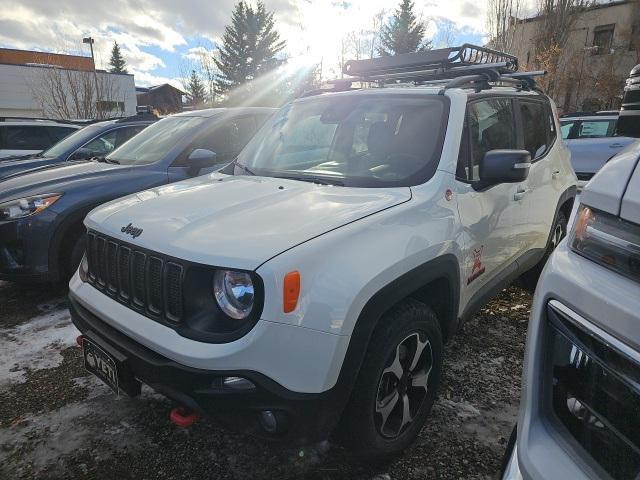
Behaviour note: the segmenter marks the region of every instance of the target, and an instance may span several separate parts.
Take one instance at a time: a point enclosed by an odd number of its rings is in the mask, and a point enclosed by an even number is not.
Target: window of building
[[[609,54],[612,46],[612,44],[615,24],[606,25],[595,27],[594,32],[593,43],[594,49],[596,54]]]
[[[125,107],[124,102],[116,101],[110,101],[103,100],[96,102],[96,107],[99,112],[122,113],[125,111]]]

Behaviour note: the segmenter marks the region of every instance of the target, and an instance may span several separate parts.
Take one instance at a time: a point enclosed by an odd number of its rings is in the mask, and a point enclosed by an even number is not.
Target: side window
[[[50,136],[54,144],[58,142],[67,136],[77,131],[77,129],[66,127],[48,127],[49,136]]]
[[[144,129],[144,126],[140,125],[138,126],[124,127],[116,130],[115,144],[115,148],[117,148]]]
[[[213,131],[208,133],[195,142],[191,150],[201,148],[211,150],[217,154],[216,159],[217,163],[226,163],[232,161],[241,151],[256,131],[256,124],[253,117],[243,117],[228,121],[217,126]],[[175,165],[183,165],[182,160]]]
[[[572,132],[575,131],[576,126],[577,122],[575,121],[567,121],[561,123],[561,135],[563,139],[566,139],[575,138],[575,136],[572,136]]]
[[[474,182],[479,180],[479,163],[487,151],[498,149],[513,149],[517,148],[516,134],[512,103],[511,99],[503,99],[493,98],[470,103],[467,108],[468,141],[463,138],[463,145],[466,140],[470,143],[469,153],[459,156],[464,165],[458,167],[459,177],[463,180]]]
[[[549,124],[546,109],[544,104],[540,102],[532,102],[519,100],[519,105],[522,122],[524,145],[524,149],[530,152],[532,160],[540,157],[545,154],[548,148],[548,138],[547,131]]]
[[[4,135],[3,148],[13,150],[43,150],[49,147],[52,143],[46,127],[42,126],[22,126],[17,125],[13,126],[4,126]]]
[[[582,121],[577,133],[577,138],[597,138],[611,136],[612,133],[615,126],[615,122],[607,120],[586,120]]]
[[[111,130],[89,142],[82,147],[91,151],[93,155],[100,156],[106,155],[115,149],[116,144],[117,130]]]

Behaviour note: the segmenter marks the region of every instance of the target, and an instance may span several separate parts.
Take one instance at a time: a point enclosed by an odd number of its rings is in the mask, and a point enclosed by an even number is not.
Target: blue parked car
[[[85,248],[83,219],[90,210],[105,202],[140,191],[214,171],[234,160],[258,129],[277,110],[268,108],[230,108],[226,109],[210,109],[178,114],[165,118],[150,126],[104,158],[94,161],[72,162],[66,165],[47,166],[0,181],[0,279],[12,281],[48,281],[55,282],[68,280],[79,264]]]
[[[92,124],[81,129],[66,137],[46,150],[36,154],[7,157],[0,159],[0,180],[14,174],[27,171],[35,168],[74,161],[87,160],[94,157],[104,157],[123,144],[146,127],[159,119],[154,114],[141,113],[137,115],[121,119],[104,121]]]

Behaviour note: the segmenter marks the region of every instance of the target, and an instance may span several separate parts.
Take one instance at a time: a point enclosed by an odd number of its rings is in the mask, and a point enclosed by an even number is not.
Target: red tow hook
[[[76,342],[78,345],[78,346],[82,347],[83,345],[84,336],[82,335],[78,335],[76,338]]]
[[[190,410],[185,407],[176,407],[171,410],[169,418],[171,422],[180,427],[188,427],[195,423],[198,419],[198,414],[194,411]]]

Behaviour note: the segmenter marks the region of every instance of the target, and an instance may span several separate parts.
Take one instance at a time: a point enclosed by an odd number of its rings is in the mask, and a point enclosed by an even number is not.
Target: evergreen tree
[[[426,28],[425,22],[419,21],[414,12],[414,2],[411,0],[402,0],[394,14],[387,24],[383,25],[380,35],[380,46],[378,49],[378,53],[383,56],[388,56],[425,50],[431,48],[431,43],[423,41]]]
[[[286,42],[281,39],[275,27],[274,13],[267,11],[263,3],[259,0],[255,8],[249,5],[246,1],[242,0],[235,5],[232,17],[231,24],[226,27],[219,53],[219,58],[213,59],[220,72],[216,80],[217,90],[221,93],[227,92],[269,71],[278,66],[280,62],[274,57],[285,47]]]
[[[127,73],[126,63],[121,53],[119,45],[114,40],[114,44],[112,48],[109,64],[111,67],[109,71],[112,73]]]
[[[186,86],[186,93],[192,107],[194,108],[198,108],[202,107],[206,100],[206,91],[205,87],[203,83],[198,75],[195,70],[191,70],[191,74]]]

